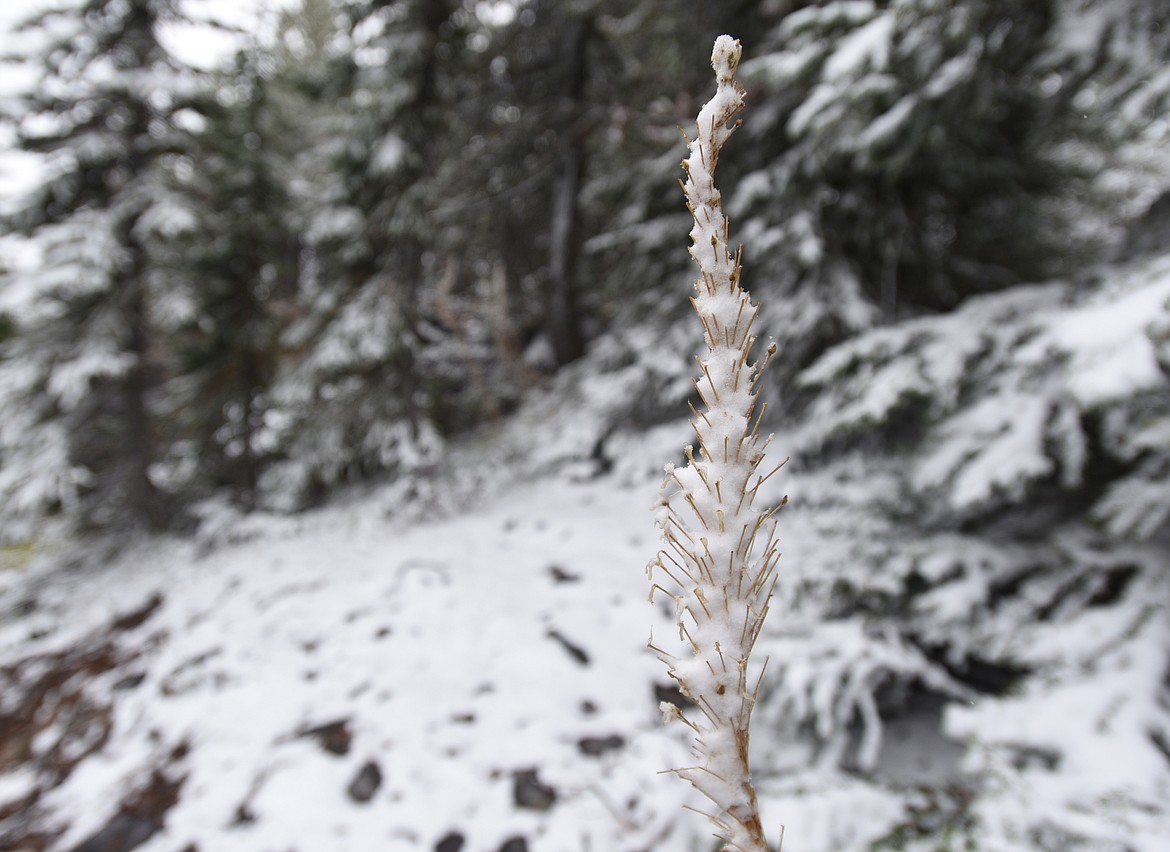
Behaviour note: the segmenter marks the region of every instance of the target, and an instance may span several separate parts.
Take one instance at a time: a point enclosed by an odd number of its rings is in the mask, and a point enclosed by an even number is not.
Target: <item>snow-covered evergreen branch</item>
[[[764,363],[749,361],[755,339],[751,329],[759,308],[740,286],[740,257],[728,247],[727,224],[713,176],[720,150],[739,123],[734,117],[742,109],[744,91],[734,77],[741,54],[739,42],[726,35],[717,38],[711,58],[718,82],[717,94],[700,110],[689,156],[682,164],[688,178],[683,186],[693,219],[691,254],[701,270],[692,302],[703,327],[707,349],[695,385],[704,407],[692,410],[699,448],[686,447],[686,467],[668,465],[658,518],[665,545],[648,569],[653,589],[670,595],[676,603],[683,652],[678,656],[651,643],[695,708],[687,717],[673,704],[663,703],[664,720],[679,719],[694,730],[696,765],[675,770],[714,803],[718,811],[710,815],[730,851],[767,852],[748,760],[749,724],[762,670],[749,672],[750,654],[767,613],[776,575],[775,508],[760,510],[752,507],[759,488],[773,474],[758,471],[769,439],[761,440],[758,428],[766,406],[757,406],[756,384]],[[763,362],[776,351],[773,343]]]

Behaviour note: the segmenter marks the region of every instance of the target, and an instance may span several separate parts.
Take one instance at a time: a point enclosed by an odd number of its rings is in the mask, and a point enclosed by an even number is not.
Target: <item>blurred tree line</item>
[[[3,110],[23,149],[45,155],[45,173],[35,192],[4,214],[4,227],[33,241],[40,263],[9,275],[0,340],[0,510],[5,538],[26,538],[41,518],[58,518],[80,528],[173,527],[199,499],[227,496],[241,507],[304,508],[346,482],[427,469],[449,438],[506,413],[546,377],[576,360],[605,331],[637,319],[670,329],[686,302],[659,296],[688,275],[678,191],[679,135],[710,88],[707,52],[719,32],[738,34],[745,44],[750,113],[728,173],[755,286],[788,346],[775,380],[783,387],[827,347],[862,329],[915,313],[950,310],[969,296],[1064,272],[1108,252],[1116,235],[1097,226],[1125,191],[1097,179],[1152,109],[1122,118],[1101,110],[1141,73],[1102,36],[1091,51],[1062,49],[1053,0],[1022,4],[1000,0],[847,2],[644,0],[304,0],[282,12],[273,36],[242,38],[238,54],[214,73],[185,66],[166,50],[166,35],[199,6],[179,0],[81,0],[30,19],[20,32],[21,62],[37,70],[37,83]],[[1160,5],[1131,0],[1130,12],[1164,24]]]

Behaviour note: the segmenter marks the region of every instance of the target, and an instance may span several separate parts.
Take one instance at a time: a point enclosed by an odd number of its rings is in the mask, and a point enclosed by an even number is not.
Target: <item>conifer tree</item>
[[[1100,241],[1086,235],[1070,244],[1067,238],[1086,192],[1083,169],[1068,144],[1084,135],[1084,121],[1072,128],[1069,102],[1044,94],[1049,48],[1057,32],[1054,3],[1038,2],[1017,10],[995,0],[941,4],[923,0],[900,0],[889,4],[830,2],[791,10],[776,19],[742,73],[770,106],[745,126],[757,164],[749,163],[734,213],[745,215],[744,228],[761,253],[758,261],[778,270],[772,285],[784,298],[785,323],[798,340],[773,378],[783,381],[828,343],[870,325],[926,310],[948,310],[969,296],[1068,271],[1100,254]]]
[[[90,0],[82,4],[43,12],[21,28],[22,60],[37,70],[36,84],[9,112],[23,150],[46,155],[45,177],[8,224],[34,240],[42,261],[27,283],[35,289],[34,305],[9,353],[20,375],[5,383],[3,409],[19,411],[25,428],[5,436],[1,454],[10,506],[33,514],[67,508],[73,519],[91,525],[125,524],[157,526],[167,522],[167,502],[152,479],[151,467],[159,456],[152,404],[158,356],[152,313],[152,294],[166,284],[158,276],[154,250],[188,222],[181,203],[160,179],[158,164],[187,143],[176,116],[186,105],[196,80],[171,58],[159,42],[159,28],[180,15],[174,0]]]
[[[425,354],[442,334],[429,315],[428,302],[443,270],[433,259],[429,212],[440,197],[429,179],[448,148],[442,99],[443,57],[459,49],[449,4],[432,2],[348,3],[339,10],[345,22],[333,37],[349,47],[323,57],[335,109],[317,115],[320,124],[311,155],[330,164],[317,187],[319,197],[305,199],[305,271],[300,281],[299,318],[284,334],[282,346],[291,353],[278,367],[272,394],[273,424],[270,434],[281,460],[268,477],[268,489],[302,501],[342,481],[424,465],[436,456],[441,434],[434,416],[442,407],[442,380]]]
[[[261,444],[267,393],[275,367],[280,306],[289,304],[295,295],[299,245],[291,217],[290,170],[292,126],[279,98],[272,98],[272,62],[260,47],[238,53],[233,68],[221,75],[202,110],[206,121],[191,157],[172,171],[176,187],[188,195],[197,221],[184,238],[180,256],[189,306],[172,326],[172,377],[166,388],[168,419],[175,441],[171,462],[175,470],[190,470],[195,495],[223,490],[243,508],[254,505],[258,480],[271,449]]]

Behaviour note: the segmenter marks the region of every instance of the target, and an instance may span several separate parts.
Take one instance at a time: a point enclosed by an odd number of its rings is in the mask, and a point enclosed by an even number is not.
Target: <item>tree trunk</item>
[[[551,341],[557,366],[562,366],[580,357],[584,351],[584,341],[577,309],[574,281],[578,255],[578,219],[577,199],[583,168],[585,135],[580,126],[584,85],[587,77],[586,50],[591,31],[590,22],[576,18],[566,29],[562,54],[567,70],[563,95],[566,109],[565,121],[561,133],[561,147],[552,201],[549,258],[550,283],[548,296],[546,329]]]
[[[148,339],[144,274],[141,248],[131,238],[130,249],[134,257],[133,265],[124,284],[122,314],[127,327],[126,352],[133,357],[133,364],[122,378],[119,389],[122,397],[121,409],[123,417],[121,443],[115,465],[125,493],[126,508],[133,523],[150,528],[160,528],[164,525],[166,513],[160,505],[157,492],[149,477],[149,468],[153,460],[154,452],[147,402],[149,383],[147,372]]]

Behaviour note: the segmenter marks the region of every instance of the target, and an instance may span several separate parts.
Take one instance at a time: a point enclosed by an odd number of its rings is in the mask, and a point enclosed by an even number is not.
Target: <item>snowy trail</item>
[[[674,830],[683,785],[655,774],[685,753],[678,739],[659,729],[654,683],[664,677],[644,646],[654,611],[647,604],[643,566],[654,546],[649,511],[653,487],[618,490],[605,481],[593,484],[547,482],[514,492],[473,515],[411,527],[377,522],[370,510],[328,509],[310,518],[302,532],[285,519],[262,523],[254,540],[193,559],[190,544],[157,546],[74,582],[45,587],[36,613],[2,627],[5,660],[31,631],[49,630],[23,652],[65,647],[159,592],[164,602],[142,625],[120,637],[119,645],[138,656],[94,681],[95,698],[115,704],[107,745],[41,800],[51,813],[72,823],[55,848],[68,849],[97,832],[153,768],[185,781],[163,829],[139,849],[166,852],[184,848],[224,850],[433,849],[443,837],[463,836],[466,850],[493,852],[522,837],[530,850],[643,849]],[[315,728],[338,735],[329,750]],[[168,756],[183,743],[187,754],[176,761]]]

